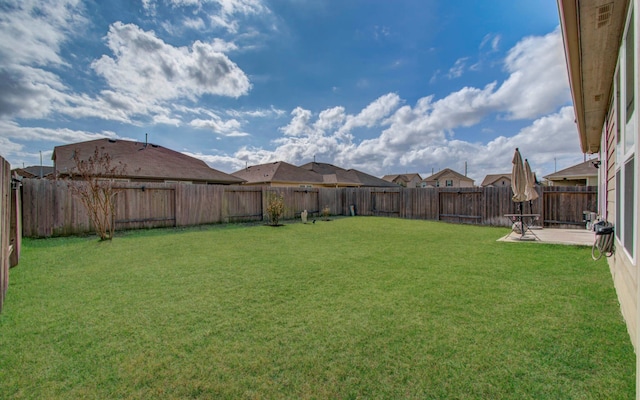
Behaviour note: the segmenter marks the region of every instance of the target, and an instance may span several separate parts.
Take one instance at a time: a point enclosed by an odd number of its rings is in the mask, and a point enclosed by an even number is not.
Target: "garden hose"
[[[604,222],[599,223],[594,226],[596,233],[596,238],[594,243],[592,247],[592,258],[596,261],[600,259],[604,255],[608,257],[612,256],[614,251],[614,231],[612,225],[603,221]]]

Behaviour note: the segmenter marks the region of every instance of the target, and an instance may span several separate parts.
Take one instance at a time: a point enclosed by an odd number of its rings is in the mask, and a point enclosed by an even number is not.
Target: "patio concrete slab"
[[[521,235],[515,232],[511,232],[510,234],[498,239],[498,241],[513,242],[529,242],[571,245],[588,246],[592,246],[595,240],[595,235],[593,231],[582,229],[561,229],[546,228],[542,229],[536,229],[531,232],[527,232],[524,239],[521,239]]]

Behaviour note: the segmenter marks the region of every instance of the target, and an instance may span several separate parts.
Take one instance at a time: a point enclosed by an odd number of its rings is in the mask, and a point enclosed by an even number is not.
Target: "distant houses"
[[[249,166],[232,173],[232,175],[245,181],[244,185],[256,185],[276,187],[301,187],[305,188],[330,187],[397,187],[397,185],[357,170],[351,169],[347,170],[330,164],[313,162],[298,166],[281,161]]]
[[[22,168],[16,168],[12,170],[12,174],[14,174],[21,178],[36,179],[47,179],[53,177],[54,173],[54,168],[50,166],[30,166]]]
[[[511,173],[505,173],[503,174],[490,174],[486,175],[480,186],[483,187],[510,187],[511,183]]]
[[[326,163],[311,162],[300,166],[300,168],[306,169],[323,175],[323,179],[326,184],[337,187],[396,187],[398,186],[385,180],[355,169],[345,169]]]
[[[258,186],[315,188],[320,187],[342,188],[346,187],[427,188],[469,188],[475,186],[474,180],[450,168],[446,168],[423,179],[419,173],[389,174],[380,178],[355,169],[347,169],[328,163],[311,162],[298,166],[282,161],[247,166],[229,174],[209,167],[204,161],[152,143],[106,138],[54,147],[53,155],[54,167],[34,166],[15,170],[20,177],[31,178],[47,177],[51,179],[69,177],[73,177],[75,165],[74,154],[85,160],[93,154],[96,148],[105,153],[109,154],[114,165],[121,163],[126,166],[123,174],[114,178],[132,182],[174,182],[198,184],[249,185]],[[585,168],[589,170],[587,184],[598,175],[592,162],[584,165],[578,165],[549,176],[550,180],[556,177],[566,184],[580,184],[580,179],[586,179],[581,171]],[[487,174],[480,187],[511,187],[511,173]]]
[[[396,174],[386,175],[381,178],[388,182],[394,183],[403,187],[412,188],[421,187],[422,177],[417,173],[409,173],[405,174]]]
[[[423,180],[424,187],[474,187],[474,180],[463,175],[449,168],[446,168],[428,177]]]

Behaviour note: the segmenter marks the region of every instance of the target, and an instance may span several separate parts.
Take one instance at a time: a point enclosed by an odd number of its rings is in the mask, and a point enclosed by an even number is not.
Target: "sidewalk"
[[[544,229],[536,229],[532,231],[536,237],[533,236],[531,232],[527,232],[524,239],[521,239],[521,235],[515,232],[511,232],[510,234],[498,239],[498,241],[513,242],[528,242],[543,243],[588,246],[592,246],[595,240],[595,235],[593,231],[582,229],[560,229],[546,228]]]

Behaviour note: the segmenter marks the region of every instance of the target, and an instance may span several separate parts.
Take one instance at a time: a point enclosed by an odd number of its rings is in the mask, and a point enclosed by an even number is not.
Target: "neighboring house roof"
[[[227,184],[238,184],[244,181],[241,179],[209,167],[204,161],[200,160],[155,144],[113,139],[100,139],[55,147],[52,157],[57,175],[68,175],[75,167],[74,156],[76,152],[81,159],[87,159],[94,154],[96,147],[101,151],[110,155],[113,167],[121,163],[125,165],[125,171],[121,178],[137,180],[161,180],[190,181],[196,183]]]
[[[410,181],[414,180],[417,182],[423,181],[422,180],[421,176],[417,173],[409,173],[405,174],[392,174],[383,176],[382,179],[388,182],[394,182],[396,183],[400,181],[407,182],[412,182]]]
[[[580,163],[556,172],[549,175],[543,177],[546,179],[552,181],[577,179],[596,178],[598,174],[598,170],[593,163],[598,161],[596,160],[587,160],[587,161]]]
[[[397,187],[397,185],[355,169],[349,169],[347,170],[328,163],[321,163],[312,162],[299,166],[301,168],[321,174],[324,177],[325,183],[341,186],[383,187]]]
[[[567,66],[575,115],[583,153],[595,153],[599,151],[601,134],[609,104],[609,97],[618,59],[617,54],[621,41],[627,8],[624,3],[599,0],[558,0],[558,4]]]
[[[338,171],[346,171],[346,169],[327,163],[310,162],[299,166],[301,168],[312,171],[318,173],[322,175],[330,174],[334,174]]]
[[[431,182],[435,182],[439,180],[444,176],[452,176],[462,181],[467,181],[473,183],[474,180],[463,175],[449,168],[446,168],[424,179],[423,181],[429,184]]]
[[[232,175],[244,180],[250,184],[271,184],[275,183],[288,184],[305,184],[320,185],[324,184],[323,176],[317,173],[293,165],[282,161],[276,162],[250,166],[232,173]]]
[[[50,166],[29,166],[24,168],[17,168],[12,171],[16,172],[20,176],[26,178],[44,178],[54,173],[54,167]]]
[[[505,174],[490,174],[486,175],[482,183],[481,184],[482,187],[491,186],[495,185],[498,182],[504,180],[508,180],[506,181],[511,182],[511,176],[510,172]],[[500,186],[502,186],[501,183]]]

